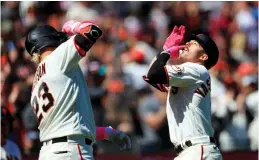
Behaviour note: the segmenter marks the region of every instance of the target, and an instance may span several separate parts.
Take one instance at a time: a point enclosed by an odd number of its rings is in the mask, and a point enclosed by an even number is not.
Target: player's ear
[[[205,53],[203,53],[200,57],[199,59],[203,61],[206,61],[208,59],[208,55]]]

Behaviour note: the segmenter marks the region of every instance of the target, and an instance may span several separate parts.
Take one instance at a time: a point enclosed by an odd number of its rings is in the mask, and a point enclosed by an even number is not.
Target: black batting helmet
[[[68,39],[65,33],[61,32],[59,32],[54,28],[52,26],[46,25],[42,25],[44,26],[40,26],[30,31],[26,38],[25,43],[25,47],[28,53],[31,55],[34,53],[39,53],[40,50],[46,47],[56,47],[60,45],[60,44],[64,42]]]

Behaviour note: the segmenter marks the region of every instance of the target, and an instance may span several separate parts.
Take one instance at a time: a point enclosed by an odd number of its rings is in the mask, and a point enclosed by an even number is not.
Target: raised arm
[[[143,78],[143,79],[154,87],[163,92],[167,91],[166,87],[169,86],[169,81],[168,74],[167,70],[165,66],[167,62],[170,58],[178,58],[179,54],[179,50],[184,48],[186,46],[182,45],[179,45],[182,43],[184,36],[185,31],[185,27],[183,26],[182,25],[179,29],[176,25],[171,33],[168,38],[167,38],[163,47],[164,51],[160,53],[154,58],[149,67],[149,69],[147,73]]]
[[[81,56],[85,56],[87,51],[91,48],[98,38],[102,35],[102,31],[101,30],[96,24],[89,22],[80,22],[72,20],[70,20],[65,23],[62,28],[62,32],[64,32],[71,36],[72,35],[76,35],[74,38],[74,44],[78,52]]]

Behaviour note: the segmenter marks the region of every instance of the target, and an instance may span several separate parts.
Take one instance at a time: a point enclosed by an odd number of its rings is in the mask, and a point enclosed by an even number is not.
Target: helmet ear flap
[[[62,43],[68,40],[68,36],[63,32],[58,32],[58,35],[61,43]]]
[[[31,40],[31,42],[35,44],[32,48],[30,52],[31,56],[33,53],[37,53],[40,51],[36,48],[38,48],[38,44],[39,42],[35,39]]]

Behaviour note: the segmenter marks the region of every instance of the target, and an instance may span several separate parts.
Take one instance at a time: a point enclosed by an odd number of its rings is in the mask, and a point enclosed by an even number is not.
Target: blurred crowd
[[[162,50],[163,43],[175,25],[184,25],[194,33],[205,33],[210,35],[215,41],[219,48],[220,56],[218,63],[210,71],[212,82],[212,124],[215,130],[215,137],[222,151],[251,150],[258,150],[258,38],[258,2],[212,2],[208,1],[198,2],[142,2],[138,1],[110,2],[106,1],[100,2],[49,2],[25,1],[19,2],[7,1],[1,3],[1,123],[2,127],[1,134],[1,145],[8,153],[8,146],[16,146],[15,152],[10,153],[17,157],[38,154],[41,146],[36,117],[30,104],[30,97],[33,77],[37,66],[30,59],[30,55],[24,50],[24,42],[26,34],[34,27],[43,24],[48,24],[60,31],[66,20],[91,21],[99,25],[103,30],[103,36],[80,62],[80,65],[88,85],[97,126],[105,126],[110,125],[125,132],[131,136],[133,144],[132,150],[124,152],[137,153],[149,153],[174,151],[169,139],[165,108],[166,94],[152,88],[141,79],[146,72],[153,57]],[[109,142],[103,141],[96,144],[96,154],[109,153],[119,153],[118,148]]]

